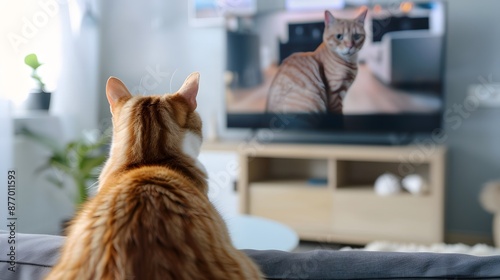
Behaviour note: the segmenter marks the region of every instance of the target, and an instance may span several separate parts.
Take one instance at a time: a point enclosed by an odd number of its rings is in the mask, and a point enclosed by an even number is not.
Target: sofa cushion
[[[460,254],[428,253],[407,253],[387,252],[318,250],[300,253],[290,253],[278,251],[260,251],[246,250],[247,254],[255,260],[269,279],[389,279],[484,279],[492,277],[500,280],[500,256],[482,257]]]
[[[244,250],[260,267],[268,279],[313,279],[318,280],[341,279],[480,279],[500,279],[500,256],[481,257],[459,254],[425,253],[406,253],[382,252],[317,250],[301,253],[293,253],[278,251],[266,251]],[[58,236],[27,234],[15,233],[15,244],[8,244],[10,233],[0,230],[0,279],[5,280],[30,280],[42,279],[50,270],[57,260],[58,256],[58,251],[64,240],[64,237]],[[9,270],[10,265],[10,246],[15,246],[15,261],[14,266],[15,272]]]
[[[55,264],[59,255],[58,251],[64,240],[64,238],[60,236],[25,234],[16,233],[12,235],[14,238],[9,239],[11,236],[10,232],[0,231],[0,279],[5,280],[12,280],[17,279],[22,280],[41,279],[50,271],[51,266]],[[12,253],[15,257],[15,263],[11,263]],[[15,244],[11,241],[15,240]],[[11,248],[12,245],[16,248]]]

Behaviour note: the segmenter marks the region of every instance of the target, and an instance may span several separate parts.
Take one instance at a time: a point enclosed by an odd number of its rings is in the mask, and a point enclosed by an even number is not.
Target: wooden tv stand
[[[273,144],[246,143],[233,146],[239,155],[240,173],[238,184],[241,212],[248,214],[265,217],[287,224],[297,231],[301,239],[328,242],[362,244],[377,240],[428,244],[436,242],[444,242],[444,208],[445,148],[441,146],[426,147],[412,146],[376,146]],[[416,195],[405,192],[389,196],[380,196],[375,193],[373,185],[376,178],[387,171],[403,177],[409,174],[418,174],[424,177],[430,189],[426,194]]]

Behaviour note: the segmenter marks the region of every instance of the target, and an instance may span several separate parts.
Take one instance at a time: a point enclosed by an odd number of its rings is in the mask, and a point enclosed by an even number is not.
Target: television
[[[324,1],[325,5],[317,5],[323,1],[285,0],[282,5],[275,5],[268,9],[257,9],[251,14],[227,13],[225,17],[226,39],[225,103],[227,128],[276,129],[282,131],[313,131],[337,134],[354,134],[358,133],[379,134],[405,133],[426,134],[441,129],[444,104],[443,86],[446,10],[445,3],[440,1],[415,1],[411,2],[377,1]],[[343,98],[342,112],[279,111],[274,113],[267,106],[271,86],[284,60],[294,53],[314,51],[323,41],[323,33],[325,26],[325,10],[329,10],[334,18],[354,18],[364,9],[368,11],[364,21],[365,41],[357,56],[357,75]]]

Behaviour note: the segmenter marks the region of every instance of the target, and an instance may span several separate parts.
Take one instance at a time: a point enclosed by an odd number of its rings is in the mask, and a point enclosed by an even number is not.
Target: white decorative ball
[[[417,174],[412,174],[407,176],[406,176],[401,182],[404,189],[413,194],[423,194],[427,192],[428,192],[428,186],[423,177]]]
[[[485,185],[481,191],[479,198],[479,200],[483,208],[487,211],[494,214],[496,213],[500,213],[500,182],[496,181],[498,182],[490,182]]]
[[[391,173],[384,173],[377,178],[374,185],[375,187],[375,192],[379,195],[385,196],[388,195],[399,193],[401,191],[400,178],[397,176]]]

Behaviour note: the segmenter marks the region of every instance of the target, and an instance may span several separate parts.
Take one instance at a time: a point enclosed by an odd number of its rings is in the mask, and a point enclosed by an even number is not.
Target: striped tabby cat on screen
[[[323,36],[323,42],[314,52],[296,53],[285,59],[281,65],[270,87],[267,102],[267,111],[277,113],[333,113],[342,114],[343,106],[343,100],[357,73],[357,53],[362,48],[365,38],[364,21],[367,11],[365,10],[353,20],[335,18],[329,11],[325,11],[325,28]]]
[[[108,80],[106,91],[112,114],[113,134],[110,156],[99,178],[99,187],[97,195],[86,203],[70,225],[67,239],[62,249],[62,255],[46,279],[100,279],[171,279],[180,280],[203,279],[261,279],[259,270],[247,256],[233,247],[224,221],[208,199],[207,193],[208,189],[206,172],[197,159],[202,140],[201,119],[195,111],[199,79],[199,74],[195,73],[188,77],[178,93],[153,96],[132,96],[122,82],[113,77]]]

